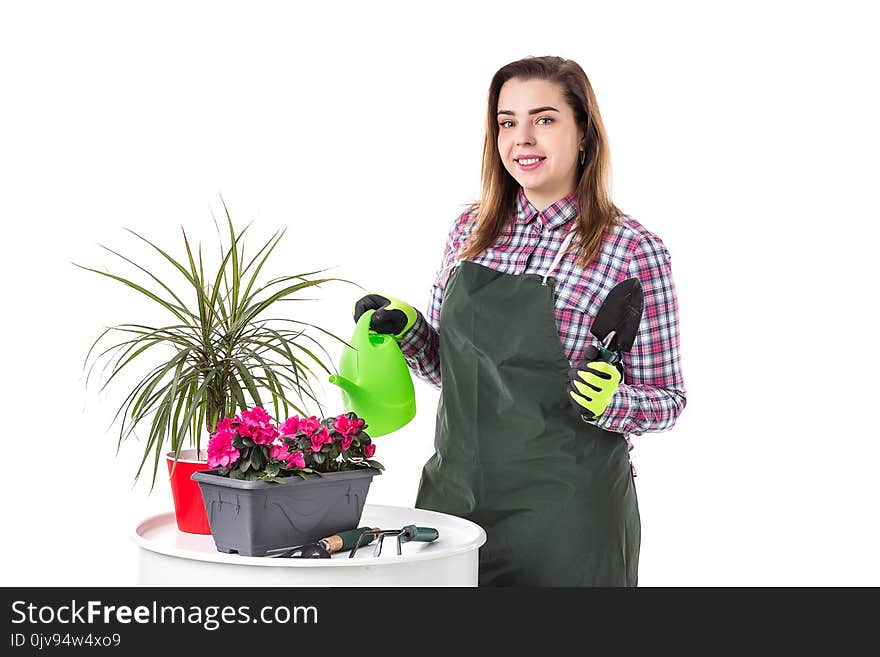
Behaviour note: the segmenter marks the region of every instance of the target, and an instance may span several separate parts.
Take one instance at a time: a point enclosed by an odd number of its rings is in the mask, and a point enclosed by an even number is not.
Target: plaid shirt
[[[639,277],[644,291],[644,309],[639,330],[631,351],[622,355],[623,379],[606,409],[593,423],[604,429],[623,434],[632,450],[631,436],[671,429],[686,404],[686,392],[680,366],[678,307],[668,251],[661,240],[630,216],[626,215],[607,231],[599,257],[584,268],[576,264],[574,252],[564,255],[552,276],[555,280],[555,320],[563,347],[572,367],[581,364],[588,346],[601,344],[590,333],[592,322],[606,295],[619,282],[630,277]],[[546,274],[577,213],[573,193],[539,212],[533,207],[520,186],[513,220],[505,228],[497,243],[472,261],[508,274]],[[475,211],[466,211],[453,222],[434,284],[427,318],[419,311],[417,320],[400,342],[400,347],[411,369],[418,377],[440,389],[441,383],[439,347],[440,313],[446,282],[464,241],[472,230]]]

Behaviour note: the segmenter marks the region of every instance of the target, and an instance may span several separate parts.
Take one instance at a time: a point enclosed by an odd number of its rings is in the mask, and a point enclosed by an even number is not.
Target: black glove
[[[404,335],[412,326],[418,317],[417,312],[412,306],[395,298],[374,293],[370,293],[357,301],[354,306],[353,312],[354,322],[358,321],[365,311],[375,310],[370,321],[370,329],[380,334],[392,335],[396,340],[400,341]]]

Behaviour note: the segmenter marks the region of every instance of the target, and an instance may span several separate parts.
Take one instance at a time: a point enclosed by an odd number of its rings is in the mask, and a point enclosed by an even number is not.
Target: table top
[[[218,552],[211,535],[190,534],[178,531],[173,511],[148,517],[138,524],[132,536],[133,541],[143,549],[173,557],[226,564],[278,567],[349,567],[378,566],[441,559],[479,548],[486,542],[486,533],[479,525],[455,516],[426,510],[394,506],[365,504],[359,526],[377,527],[383,530],[395,530],[411,524],[438,529],[439,538],[432,542],[408,542],[402,544],[401,555],[397,555],[397,537],[386,537],[379,557],[373,555],[377,541],[360,548],[353,558],[349,558],[350,550],[337,552],[328,559],[314,559],[251,557]]]

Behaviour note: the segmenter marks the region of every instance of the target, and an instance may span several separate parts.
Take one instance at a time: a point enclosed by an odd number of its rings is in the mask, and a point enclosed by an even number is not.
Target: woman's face
[[[523,80],[514,77],[503,84],[499,95],[497,120],[499,125],[498,151],[505,168],[523,188],[528,199],[540,211],[575,190],[580,153],[579,148],[583,133],[577,125],[572,111],[565,100],[561,88],[555,84],[541,79]],[[544,158],[535,164],[528,161],[530,157]]]

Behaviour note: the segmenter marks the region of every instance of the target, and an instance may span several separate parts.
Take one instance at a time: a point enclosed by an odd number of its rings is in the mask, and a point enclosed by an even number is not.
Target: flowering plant
[[[306,417],[292,416],[279,425],[275,424],[268,412],[258,405],[238,415],[221,419],[208,443],[208,466],[217,469],[219,475],[244,480],[259,480],[283,482],[283,477],[297,475],[305,478],[309,475],[371,467],[383,471],[385,466],[372,459],[375,449],[370,437],[364,430],[368,426],[352,412],[324,419],[313,416]]]

